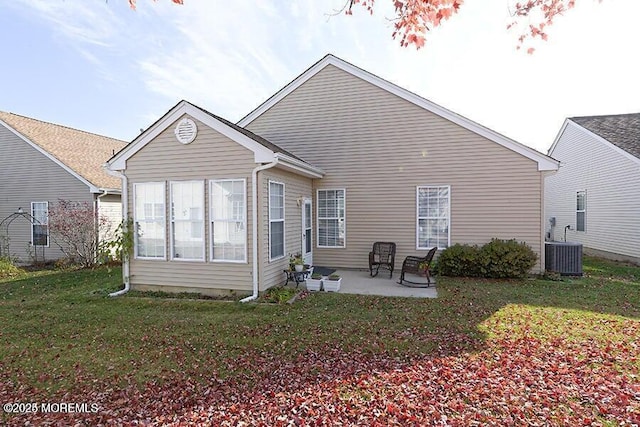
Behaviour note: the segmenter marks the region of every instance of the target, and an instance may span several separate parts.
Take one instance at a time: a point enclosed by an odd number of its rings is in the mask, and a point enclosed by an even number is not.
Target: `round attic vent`
[[[183,118],[177,125],[175,129],[175,134],[178,141],[183,144],[188,144],[192,142],[195,138],[197,134],[197,127],[194,121],[188,118]]]

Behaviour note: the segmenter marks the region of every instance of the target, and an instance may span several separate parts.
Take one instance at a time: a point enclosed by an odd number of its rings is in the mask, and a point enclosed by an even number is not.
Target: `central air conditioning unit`
[[[545,242],[545,260],[546,270],[558,273],[562,275],[575,276],[582,276],[582,259],[583,247],[581,243],[565,242]]]

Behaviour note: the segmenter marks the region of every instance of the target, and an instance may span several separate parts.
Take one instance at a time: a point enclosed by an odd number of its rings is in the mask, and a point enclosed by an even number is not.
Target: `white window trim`
[[[247,197],[247,186],[245,178],[228,178],[224,179],[213,179],[209,180],[209,238],[210,254],[209,261],[216,263],[232,263],[237,264],[244,263],[244,264],[248,263],[247,250],[248,252],[247,231],[247,216],[248,212]],[[213,183],[224,182],[227,181],[242,181],[244,192],[244,230],[245,228],[244,238],[245,248],[243,260],[218,260],[213,258],[214,253],[213,249],[214,245],[213,232],[213,228],[212,223],[214,222],[212,205],[213,207],[213,192],[212,194]],[[227,222],[238,222],[236,221],[224,221]]]
[[[173,181],[169,181],[170,199],[170,205],[168,206],[169,220],[169,233],[170,247],[171,261],[186,262],[200,262],[204,263],[206,260],[206,224],[204,210],[206,207],[206,197],[205,180],[175,180]],[[203,235],[202,250],[203,256],[201,259],[197,258],[176,258],[174,252],[174,229],[173,231],[174,221],[172,212],[173,210],[173,183],[185,184],[183,183],[202,183],[203,189],[203,215],[202,224],[203,230],[202,237]]]
[[[451,230],[452,226],[451,211],[452,196],[451,189],[451,185],[417,185],[416,188],[416,224],[415,226],[416,250],[425,251],[432,249],[432,247],[420,247],[419,232],[419,223],[420,219],[429,219],[426,217],[419,217],[419,190],[425,188],[440,188],[447,187],[449,196],[449,201],[447,209],[448,228],[447,243],[447,247],[451,247]],[[438,249],[444,249],[443,247]]]
[[[166,182],[142,182],[133,184],[133,217],[134,225],[133,223],[134,231],[134,259],[161,261],[167,261],[167,255],[166,244],[167,240],[166,236],[167,230],[167,216],[166,193]],[[137,186],[142,185],[150,185],[152,184],[159,184],[163,186],[162,197],[162,201],[165,213],[164,216],[164,246],[163,257],[147,257],[139,256],[138,252],[137,235],[137,229],[138,219],[136,213],[136,202]]]
[[[285,183],[273,180],[268,180],[268,217],[269,221],[268,228],[268,242],[269,262],[279,260],[285,258],[286,252],[287,254],[286,247],[286,188]],[[273,258],[271,256],[271,225],[272,221],[271,216],[271,183],[282,185],[283,193],[283,216],[282,220],[272,220],[275,222],[283,222],[283,255]]]
[[[346,192],[346,188],[321,188],[316,190],[316,238],[317,248],[326,249],[345,249],[347,240],[347,223],[346,219],[347,213],[346,198],[347,200]],[[344,215],[343,219],[344,227],[344,238],[343,245],[339,246],[324,246],[320,245],[320,241],[319,236],[320,236],[319,229],[320,220],[319,211],[319,191],[342,191],[344,195]],[[321,218],[324,219],[335,219],[337,218]]]
[[[578,232],[585,233],[586,231],[587,217],[586,218],[587,206],[587,191],[586,189],[582,189],[580,190],[576,190],[576,211],[575,209],[576,215],[576,224],[575,231]],[[577,207],[577,202],[578,194],[580,193],[584,193],[584,209],[582,210],[578,210]],[[581,211],[584,215],[584,230],[578,230],[578,226],[577,215]]]
[[[35,202],[31,202],[31,208],[29,213],[31,216],[31,246],[35,248],[34,241],[34,225],[43,225],[40,223],[34,223],[35,217],[33,214],[34,212],[34,204],[46,203],[47,221],[46,225],[47,227],[47,245],[36,245],[39,246],[46,247],[50,247],[50,238],[49,213],[49,201],[37,201]]]

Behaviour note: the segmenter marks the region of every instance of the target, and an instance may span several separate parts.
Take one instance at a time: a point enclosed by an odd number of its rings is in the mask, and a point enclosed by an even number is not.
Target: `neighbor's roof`
[[[121,180],[106,173],[102,166],[114,153],[119,151],[127,144],[123,141],[111,138],[19,115],[0,111],[0,121],[7,125],[27,142],[59,164],[80,179],[87,182],[97,189],[108,189],[119,190],[121,186]]]
[[[640,159],[640,113],[634,113],[632,114],[606,115],[598,116],[573,117],[569,119],[582,127],[606,140],[612,144],[634,156]]]

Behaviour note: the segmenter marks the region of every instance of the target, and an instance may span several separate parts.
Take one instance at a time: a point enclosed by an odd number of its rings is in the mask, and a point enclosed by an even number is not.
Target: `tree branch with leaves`
[[[413,44],[417,49],[423,47],[426,41],[426,34],[434,28],[439,26],[459,12],[463,4],[463,0],[392,0],[395,10],[393,38],[399,38],[401,46],[406,47]],[[507,25],[507,30],[529,18],[529,24],[518,38],[518,50],[530,41],[537,38],[547,40],[546,28],[553,23],[555,18],[574,7],[576,0],[527,0],[517,2],[509,8],[513,21]],[[369,13],[373,13],[377,0],[348,0],[345,6],[345,13],[351,16],[356,5],[364,7]],[[528,47],[528,53],[533,53],[534,48]]]

